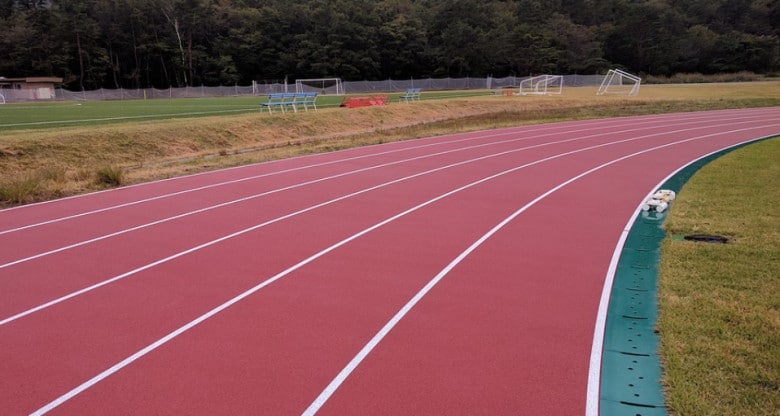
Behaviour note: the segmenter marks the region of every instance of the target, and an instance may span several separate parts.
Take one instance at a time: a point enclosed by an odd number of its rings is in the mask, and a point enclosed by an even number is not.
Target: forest
[[[667,75],[696,72],[706,74],[750,71],[761,74],[775,74],[780,68],[780,4],[775,0],[305,0],[0,0],[0,75],[7,77],[62,76],[65,88],[75,91],[102,88],[156,88],[245,84],[256,81],[337,76],[347,80],[367,80],[452,77],[517,76],[544,73],[567,74],[595,74],[614,67],[645,75]]]

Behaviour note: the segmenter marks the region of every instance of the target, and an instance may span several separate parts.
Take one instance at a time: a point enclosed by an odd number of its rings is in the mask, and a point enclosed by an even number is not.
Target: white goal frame
[[[311,92],[316,92],[321,94],[325,94],[329,93],[337,95],[345,95],[344,87],[341,78],[314,78],[312,79],[297,79],[295,83],[296,93]]]
[[[563,76],[559,75],[555,75],[544,74],[525,79],[520,82],[517,94],[522,95],[558,95],[562,94],[563,80]]]
[[[605,76],[597,93],[597,95],[605,95],[609,94],[634,96],[638,95],[641,83],[641,78],[637,76],[618,69],[613,69],[608,71],[607,75]]]

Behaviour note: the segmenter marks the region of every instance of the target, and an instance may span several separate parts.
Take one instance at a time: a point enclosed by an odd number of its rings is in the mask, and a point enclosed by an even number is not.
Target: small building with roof
[[[6,100],[13,101],[46,100],[51,100],[56,98],[56,90],[62,83],[63,79],[59,77],[24,77],[12,78],[0,77],[0,93],[4,96]]]

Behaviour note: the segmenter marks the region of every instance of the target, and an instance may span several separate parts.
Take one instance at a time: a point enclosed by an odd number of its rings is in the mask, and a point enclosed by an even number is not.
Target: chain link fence
[[[142,89],[102,89],[86,91],[70,91],[63,89],[56,89],[53,97],[44,98],[65,101],[129,100],[144,99],[159,99],[246,96],[260,96],[272,93],[295,91],[295,83],[264,82],[246,86],[183,87],[179,88],[159,89],[150,88]],[[343,81],[345,94],[388,93],[403,91],[410,88],[421,88],[425,91],[468,90],[488,90],[520,86],[520,82],[530,77],[511,76],[500,78],[438,78],[372,81]],[[604,75],[563,75],[563,83],[564,87],[599,86],[603,79]],[[1,92],[7,102],[33,101],[42,100],[35,90],[3,89]],[[322,89],[315,89],[319,94],[335,94],[335,86]]]

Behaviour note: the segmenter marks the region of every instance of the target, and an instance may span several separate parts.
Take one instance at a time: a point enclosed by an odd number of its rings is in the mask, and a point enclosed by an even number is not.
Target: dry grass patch
[[[554,121],[704,109],[775,105],[780,104],[780,83],[774,83],[770,89],[763,83],[759,86],[747,84],[733,87],[735,98],[724,99],[723,87],[717,92],[710,86],[681,90],[676,86],[664,88],[657,86],[643,87],[641,97],[595,97],[596,88],[566,88],[563,96],[541,97],[506,97],[493,95],[392,104],[386,106],[355,109],[327,108],[307,112],[276,114],[261,113],[182,119],[130,122],[99,126],[3,131],[0,136],[0,183],[9,182],[9,178],[28,175],[48,165],[62,166],[65,183],[45,181],[35,186],[19,186],[31,192],[23,198],[0,196],[0,206],[36,201],[99,189],[106,185],[94,179],[96,166],[110,166],[123,171],[121,184],[129,184],[219,168],[368,144],[373,144],[455,132]]]

